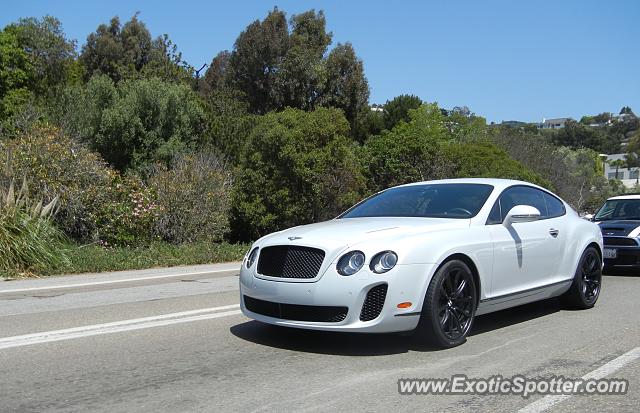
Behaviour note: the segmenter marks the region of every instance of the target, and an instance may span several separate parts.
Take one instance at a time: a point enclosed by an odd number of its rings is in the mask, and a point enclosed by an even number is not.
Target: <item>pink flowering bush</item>
[[[132,177],[122,177],[118,175],[112,182],[110,199],[102,205],[96,217],[98,231],[99,243],[105,247],[116,246],[131,246],[144,245],[160,238],[153,233],[159,214],[159,210],[156,200],[155,192],[145,185],[140,179]]]

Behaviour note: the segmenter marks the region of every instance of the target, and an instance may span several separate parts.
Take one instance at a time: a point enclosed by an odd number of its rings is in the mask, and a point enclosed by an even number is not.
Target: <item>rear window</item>
[[[545,201],[547,208],[548,214],[548,218],[552,218],[562,216],[566,214],[566,209],[563,203],[559,199],[548,193],[543,192]]]

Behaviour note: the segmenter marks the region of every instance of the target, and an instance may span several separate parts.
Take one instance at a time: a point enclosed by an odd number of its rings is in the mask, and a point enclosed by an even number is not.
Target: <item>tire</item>
[[[601,290],[602,270],[602,261],[598,250],[594,247],[590,245],[583,253],[578,264],[571,287],[562,297],[564,301],[570,308],[577,309],[588,309],[594,306],[599,296]]]
[[[421,317],[416,331],[418,338],[425,343],[441,348],[451,348],[464,343],[468,334],[472,327],[478,298],[473,275],[469,267],[462,261],[454,259],[446,262],[436,271],[429,285],[423,304]]]

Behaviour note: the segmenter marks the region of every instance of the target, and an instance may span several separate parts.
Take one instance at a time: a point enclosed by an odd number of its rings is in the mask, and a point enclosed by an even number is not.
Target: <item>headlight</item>
[[[365,262],[365,256],[363,252],[359,251],[351,251],[340,258],[337,264],[337,269],[338,273],[344,276],[349,276],[354,274],[360,270],[363,266]]]
[[[248,256],[246,262],[246,268],[248,269],[252,266],[256,259],[258,254],[259,248],[257,247],[255,247]]]
[[[392,251],[384,251],[377,254],[372,258],[370,265],[370,269],[374,272],[379,274],[384,273],[392,269],[396,264],[398,259],[396,254]]]

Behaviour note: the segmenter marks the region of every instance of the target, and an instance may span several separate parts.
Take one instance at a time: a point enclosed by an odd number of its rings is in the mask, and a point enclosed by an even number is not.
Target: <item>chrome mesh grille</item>
[[[260,252],[258,264],[258,273],[266,276],[284,278],[294,278],[309,279],[314,278],[318,275],[325,256],[324,251],[314,248],[298,246],[283,246],[271,246],[263,248]]]

